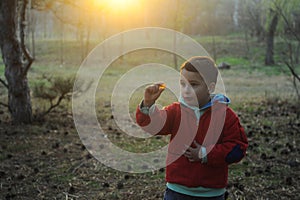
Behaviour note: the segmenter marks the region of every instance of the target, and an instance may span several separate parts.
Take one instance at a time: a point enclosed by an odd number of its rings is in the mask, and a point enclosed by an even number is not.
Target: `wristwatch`
[[[144,106],[144,102],[143,100],[140,104],[140,111],[144,114],[149,115],[149,111],[150,107],[146,106]]]
[[[143,105],[143,108],[141,104],[140,110],[143,114],[147,114],[148,116],[149,112],[149,107],[144,107]]]
[[[207,157],[206,148],[202,146],[199,151],[198,156],[200,159],[202,164],[207,163]]]
[[[203,157],[202,159],[202,148],[200,148],[198,153],[198,157],[202,162]]]

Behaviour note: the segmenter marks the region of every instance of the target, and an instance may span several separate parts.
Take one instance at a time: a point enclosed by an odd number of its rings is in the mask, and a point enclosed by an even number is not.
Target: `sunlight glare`
[[[122,10],[129,9],[135,6],[138,2],[138,0],[105,0],[107,1],[99,0],[94,0],[94,3],[97,5],[101,5],[105,4],[107,8],[109,8],[111,10]]]

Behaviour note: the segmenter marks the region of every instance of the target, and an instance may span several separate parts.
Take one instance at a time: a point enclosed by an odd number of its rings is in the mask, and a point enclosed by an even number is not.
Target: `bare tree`
[[[299,51],[300,41],[299,26],[295,25],[300,22],[298,22],[297,14],[295,15],[294,12],[295,12],[297,8],[293,11],[289,10],[287,10],[293,14],[290,16],[295,16],[293,20],[289,20],[286,14],[280,5],[275,3],[275,9],[277,10],[278,14],[283,20],[285,27],[287,33],[283,35],[287,48],[287,50],[283,52],[282,53],[284,57],[283,59],[285,64],[289,70],[292,76],[293,85],[299,100],[300,100],[300,93],[299,89],[300,79],[300,75],[297,73],[296,68],[299,58]],[[296,41],[296,47],[292,44]]]
[[[274,57],[274,40],[277,24],[278,26],[278,12],[271,9],[270,11],[271,19],[267,32],[266,37],[266,45],[267,45],[265,57],[265,65],[273,65],[275,64]]]
[[[24,31],[26,23],[25,19],[28,1],[26,0],[21,1],[19,0],[0,0],[0,44],[3,60],[5,67],[5,76],[7,81],[8,93],[8,105],[12,118],[13,124],[32,123],[32,112],[30,92],[28,84],[27,73],[31,66],[33,59],[27,49],[24,40],[25,36]]]
[[[250,31],[250,35],[256,37],[258,42],[260,42],[264,41],[265,33],[264,25],[265,21],[265,15],[264,17],[265,9],[265,5],[264,5],[262,0],[254,0],[250,1],[246,0],[243,0],[242,5],[244,10],[243,15],[241,12],[241,20],[243,24],[244,28],[248,29]]]

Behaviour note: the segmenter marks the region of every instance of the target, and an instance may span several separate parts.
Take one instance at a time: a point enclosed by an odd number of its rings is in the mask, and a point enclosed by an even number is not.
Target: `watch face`
[[[147,114],[149,113],[149,107],[143,107],[140,109],[142,113]]]

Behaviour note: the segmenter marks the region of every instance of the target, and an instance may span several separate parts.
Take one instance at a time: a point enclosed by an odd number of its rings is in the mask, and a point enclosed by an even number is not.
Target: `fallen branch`
[[[76,173],[77,170],[86,164],[86,161],[84,160],[77,160],[79,161],[74,161],[71,165],[66,171],[69,173],[73,173],[72,174]]]
[[[70,199],[69,198],[69,197],[72,198],[79,198],[79,196],[74,195],[70,194],[67,192],[63,192],[64,196],[65,194],[66,200]]]

